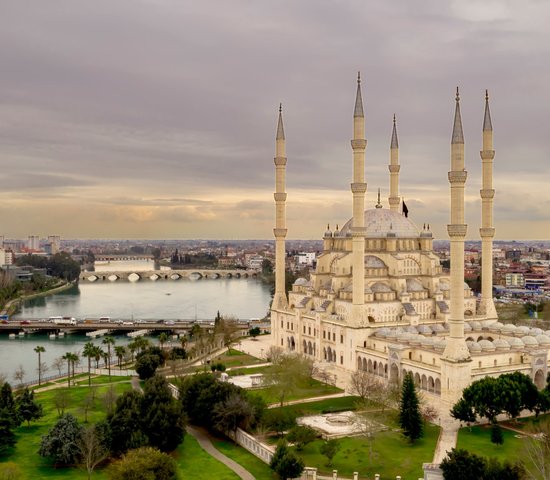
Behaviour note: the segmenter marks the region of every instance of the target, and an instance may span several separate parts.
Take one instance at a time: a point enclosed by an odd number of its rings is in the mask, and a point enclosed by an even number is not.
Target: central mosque
[[[353,120],[353,169],[351,183],[353,217],[333,232],[328,227],[323,237],[323,252],[318,256],[316,268],[309,279],[298,278],[289,292],[285,291],[286,186],[286,148],[282,114],[280,108],[276,136],[276,178],[275,267],[276,283],[271,315],[273,345],[311,357],[318,363],[345,374],[358,370],[367,371],[388,382],[399,382],[408,371],[412,374],[418,387],[448,407],[460,398],[463,389],[476,379],[518,371],[529,375],[540,388],[546,383],[550,344],[550,331],[499,323],[492,296],[493,198],[492,174],[494,157],[492,124],[487,93],[485,99],[481,152],[482,174],[481,190],[482,290],[480,298],[476,298],[464,281],[464,242],[467,230],[464,218],[464,187],[468,176],[464,166],[464,146],[459,93],[457,87],[448,178],[450,185],[450,222],[447,227],[450,244],[451,275],[443,273],[439,258],[433,251],[433,237],[428,224],[419,229],[407,216],[407,210],[399,197],[399,148],[396,122],[394,117],[390,146],[388,209],[383,207],[379,198],[374,208],[365,210],[366,181],[365,176],[365,154],[367,145],[360,77],[358,77]]]

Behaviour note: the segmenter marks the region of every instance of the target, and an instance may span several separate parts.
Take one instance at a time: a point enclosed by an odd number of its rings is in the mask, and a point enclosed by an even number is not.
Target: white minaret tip
[[[398,147],[398,141],[396,125],[396,117],[394,113],[393,118],[393,127],[391,140],[391,144],[390,148],[395,149],[399,148]]]
[[[457,86],[456,97],[456,102],[454,122],[452,136],[451,144],[464,144],[464,140],[463,133],[461,118],[460,110],[460,106],[459,102],[460,102],[459,90]]]
[[[282,115],[282,102],[279,107],[279,113],[277,130],[276,139],[279,140],[284,140],[285,138]]]
[[[488,90],[486,90],[485,101],[485,110],[483,126],[483,131],[491,131],[493,130],[492,125],[489,106],[489,101]]]
[[[355,105],[354,112],[354,117],[364,117],[363,105],[362,98],[361,89],[361,85],[360,72],[358,72],[357,83],[357,89]]]

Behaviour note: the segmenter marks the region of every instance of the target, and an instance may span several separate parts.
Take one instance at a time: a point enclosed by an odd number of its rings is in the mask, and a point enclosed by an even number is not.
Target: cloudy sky
[[[283,102],[288,161],[287,176],[289,238],[320,239],[327,224],[342,224],[351,216],[351,136],[356,73],[361,69],[368,144],[366,159],[367,209],[374,206],[378,187],[387,200],[389,148],[392,114],[398,115],[402,191],[415,224],[430,223],[437,237],[446,239],[449,187],[447,176],[455,87],[460,86],[468,173],[466,205],[470,239],[478,236],[481,132],[485,88],[489,89],[495,138],[495,225],[498,239],[550,239],[549,139],[550,97],[550,4],[543,0],[276,0],[223,1],[159,0],[0,0],[0,221],[5,237],[58,234],[65,238],[273,238],[274,139],[279,101]]]

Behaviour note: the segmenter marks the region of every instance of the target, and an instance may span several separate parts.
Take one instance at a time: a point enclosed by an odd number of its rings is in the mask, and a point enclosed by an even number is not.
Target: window
[[[326,332],[327,331],[323,330],[323,339],[327,338],[326,337]]]
[[[340,342],[343,343],[344,343],[344,339],[343,335],[340,335]]]
[[[333,333],[333,340],[335,343],[336,339],[336,335],[334,331]]]
[[[307,326],[303,325],[303,331],[304,335],[306,332],[306,327]]]
[[[340,363],[343,364],[343,357],[341,354],[340,359]]]
[[[308,327],[308,334],[311,335],[311,327]]]
[[[412,360],[412,352],[409,352],[408,354],[409,360]]]

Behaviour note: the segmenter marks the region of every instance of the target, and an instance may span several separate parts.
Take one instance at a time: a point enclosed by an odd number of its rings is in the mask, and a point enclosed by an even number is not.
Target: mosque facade
[[[276,136],[276,189],[275,193],[276,217],[274,232],[276,247],[275,273],[276,281],[271,317],[273,345],[288,351],[298,352],[345,374],[358,370],[367,371],[387,382],[399,382],[408,371],[412,374],[418,387],[448,407],[460,398],[463,389],[476,379],[518,371],[529,375],[540,388],[545,384],[547,374],[550,331],[499,323],[492,295],[492,243],[495,231],[493,225],[493,131],[487,93],[482,133],[482,186],[481,190],[482,290],[480,298],[475,297],[464,281],[464,241],[467,231],[464,216],[464,186],[468,176],[464,166],[464,144],[458,88],[451,141],[450,169],[448,176],[450,187],[450,222],[447,226],[451,263],[450,275],[443,272],[438,256],[433,251],[433,237],[428,224],[419,229],[405,214],[399,193],[399,148],[396,123],[394,118],[390,147],[388,209],[381,206],[380,195],[374,208],[365,210],[366,181],[365,176],[366,139],[361,84],[358,76],[353,122],[351,191],[353,217],[339,229],[331,230],[328,226],[323,238],[323,250],[309,279],[298,278],[289,292],[285,292],[286,184],[286,149],[282,113],[280,108]]]

